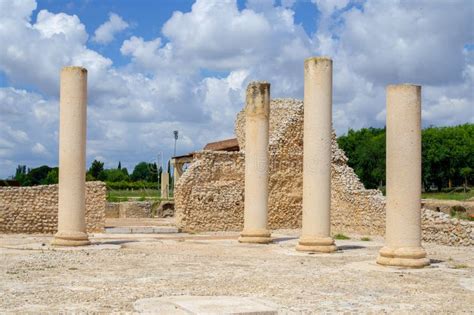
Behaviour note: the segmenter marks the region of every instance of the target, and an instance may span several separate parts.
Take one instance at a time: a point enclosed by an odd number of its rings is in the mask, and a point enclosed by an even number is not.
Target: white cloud
[[[58,108],[56,102],[44,100],[41,95],[9,87],[7,88],[0,88],[0,169],[2,169],[1,177],[11,175],[15,171],[11,167],[12,163],[15,166],[19,164],[34,165],[47,164],[54,165],[57,160],[57,155],[53,156],[50,151],[57,152],[57,144]],[[48,148],[44,145],[47,144]]]
[[[48,156],[49,154],[49,153],[45,147],[40,143],[35,143],[31,150],[34,154]]]
[[[443,3],[434,3],[430,1],[369,1],[353,6],[346,1],[336,2],[316,1],[323,15],[321,28],[315,36],[320,53],[332,56],[334,60],[334,110],[336,114],[334,123],[339,133],[344,132],[350,127],[355,129],[371,126],[383,126],[385,121],[385,86],[389,84],[409,82],[423,85],[423,125],[449,125],[473,120],[473,94],[467,92],[473,81],[467,75],[473,64],[465,54],[464,45],[473,41],[472,24],[472,11],[459,9],[469,6],[468,1],[455,1]],[[452,107],[453,111],[445,110]]]
[[[0,71],[12,86],[0,88],[0,177],[11,175],[17,163],[32,166],[57,164],[58,108],[59,71],[65,64],[87,67],[89,87],[87,156],[89,162],[96,157],[104,161],[107,167],[116,166],[119,160],[129,169],[141,160],[152,161],[162,151],[166,157],[171,154],[174,141],[171,131],[179,129],[178,154],[185,153],[201,147],[207,142],[232,136],[235,115],[243,106],[246,84],[253,79],[270,81],[272,97],[303,97],[303,60],[311,55],[330,55],[334,61],[334,125],[339,135],[353,127],[383,126],[385,117],[385,84],[409,81],[423,85],[423,125],[445,125],[474,121],[472,87],[474,83],[474,58],[472,50],[465,50],[463,45],[474,42],[468,10],[458,9],[469,6],[468,2],[433,3],[429,1],[315,1],[321,14],[317,31],[312,38],[295,22],[294,1],[262,1],[247,1],[245,9],[239,10],[234,0],[198,0],[189,12],[175,12],[163,26],[161,36],[146,40],[139,34],[133,34],[121,44],[120,53],[131,59],[128,64],[117,68],[110,58],[88,47],[89,35],[79,16],[42,10],[35,16],[36,3],[31,0],[14,2],[0,0]],[[108,21],[95,31],[94,40],[101,43],[111,41],[118,30],[111,13]]]
[[[114,13],[109,13],[109,20],[104,23],[98,27],[95,31],[94,35],[93,40],[94,41],[101,44],[105,44],[109,43],[114,40],[115,35],[120,32],[128,28],[129,24],[125,21],[118,15]]]

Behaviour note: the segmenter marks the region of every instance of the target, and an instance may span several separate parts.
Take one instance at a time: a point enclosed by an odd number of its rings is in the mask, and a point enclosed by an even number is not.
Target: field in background
[[[434,199],[447,200],[451,200],[466,201],[472,198],[474,198],[474,190],[470,190],[470,191],[465,193],[463,192],[436,192],[422,193],[422,198],[425,199]]]
[[[161,198],[161,192],[156,189],[150,189],[128,190],[117,190],[109,189],[107,193],[107,201],[112,202],[135,201],[143,201],[147,200],[154,201],[159,201]]]

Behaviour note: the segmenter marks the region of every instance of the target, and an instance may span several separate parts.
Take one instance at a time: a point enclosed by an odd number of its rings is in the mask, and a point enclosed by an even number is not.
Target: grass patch
[[[461,206],[453,206],[450,211],[450,216],[457,219],[462,220],[474,221],[474,217],[471,217],[467,212],[465,208]]]
[[[107,194],[107,198],[106,198],[108,202],[119,202],[128,201],[128,198],[126,197],[120,197]]]
[[[107,193],[107,201],[112,202],[136,201],[148,201],[146,200],[155,201],[160,201],[160,191],[156,189],[150,189],[128,190],[116,190],[110,189]]]
[[[463,192],[432,192],[422,193],[422,198],[425,199],[432,199],[449,200],[453,200],[464,201],[474,197],[474,189],[465,193]]]
[[[363,237],[362,236],[361,241],[371,241],[371,238],[369,237]]]
[[[339,240],[348,240],[351,238],[341,233],[337,233],[339,234],[334,235],[334,239]]]

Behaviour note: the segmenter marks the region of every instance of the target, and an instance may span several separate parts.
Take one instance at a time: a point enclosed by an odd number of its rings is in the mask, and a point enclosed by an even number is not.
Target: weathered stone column
[[[61,72],[60,85],[60,119],[59,142],[59,192],[58,215],[58,230],[51,244],[61,246],[77,246],[90,244],[86,231],[85,216],[85,165],[87,102],[87,69],[79,67],[64,67]]]
[[[173,191],[179,179],[183,173],[183,164],[179,162],[175,159],[171,159],[171,164],[173,168],[173,173],[174,177],[173,182]]]
[[[162,172],[161,177],[161,198],[164,199],[168,199],[169,197],[169,178],[170,174],[167,172]]]
[[[265,82],[252,82],[248,85],[246,95],[245,120],[245,192],[244,215],[244,228],[239,237],[239,242],[254,243],[267,243],[271,242],[271,233],[267,230],[268,210],[268,189],[269,179],[268,170],[269,166],[268,157],[269,133],[270,95],[270,84]]]
[[[425,250],[421,246],[421,115],[421,86],[406,84],[388,86],[386,100],[387,104],[386,113],[386,186],[387,190],[386,205],[386,222],[385,245],[380,251],[376,262],[383,265],[419,268],[429,265]]]
[[[332,119],[332,59],[324,57],[314,57],[305,60],[304,71],[304,106],[303,185],[303,203],[302,234],[296,249],[300,251],[323,252],[332,252],[337,249],[330,233],[331,182],[331,155]]]

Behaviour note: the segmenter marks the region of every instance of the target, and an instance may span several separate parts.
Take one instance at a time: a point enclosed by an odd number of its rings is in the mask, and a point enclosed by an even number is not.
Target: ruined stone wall
[[[58,203],[58,185],[41,185],[43,186],[23,187],[0,187],[0,233],[56,233],[57,229]],[[106,185],[102,182],[86,182],[86,226],[87,232],[103,232],[105,223]]]
[[[106,218],[152,218],[152,209],[153,203],[148,201],[128,201],[126,202],[107,202],[105,212]]]
[[[452,218],[448,215],[440,212],[436,212],[429,209],[423,208],[422,211],[422,237],[423,241],[436,243],[446,245],[451,245],[474,246],[474,222],[465,220],[461,220],[454,218]]]
[[[183,231],[198,231],[241,230],[243,226],[244,197],[245,117],[243,111],[237,115],[235,131],[242,151],[232,153],[212,151],[202,151],[196,154],[190,168],[182,175],[175,189],[175,204],[177,223]],[[269,229],[301,228],[302,208],[303,119],[303,102],[291,99],[277,99],[271,101],[269,152],[270,165],[269,192]],[[355,233],[369,235],[384,235],[385,227],[385,198],[379,190],[366,190],[355,173],[347,164],[347,158],[342,150],[338,147],[335,134],[333,134],[332,145],[332,188],[331,221],[333,233]],[[433,218],[423,212],[423,239],[449,245],[453,239],[447,231],[458,225],[448,218]],[[472,244],[472,222],[465,225],[459,224],[456,244]]]
[[[243,192],[244,172],[244,155],[240,152],[205,151],[195,152],[193,162],[176,184],[175,191],[175,215],[178,226],[185,231],[207,231],[230,230],[239,230],[243,223],[244,196]]]

